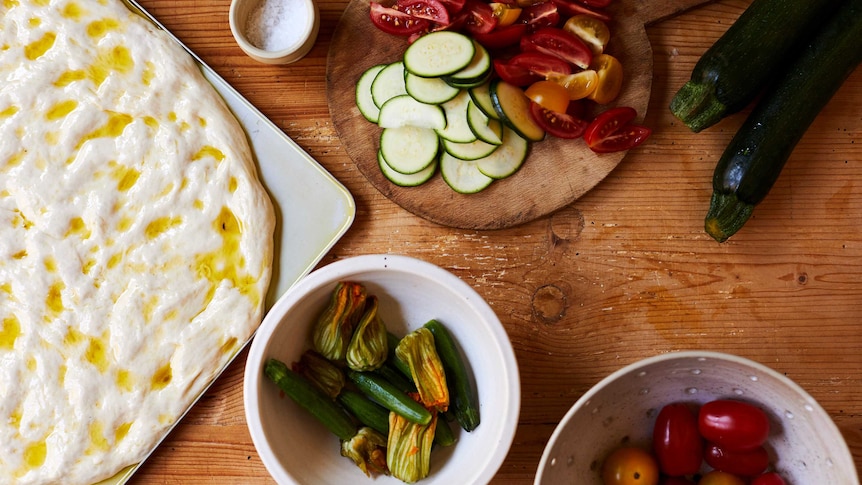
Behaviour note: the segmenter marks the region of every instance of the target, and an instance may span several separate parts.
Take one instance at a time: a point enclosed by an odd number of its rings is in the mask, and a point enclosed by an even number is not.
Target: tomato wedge
[[[576,0],[550,0],[554,3],[561,14],[566,17],[570,17],[579,14],[589,15],[608,23],[612,18],[606,13],[583,5]]]
[[[522,52],[533,51],[552,55],[575,65],[583,69],[587,69],[592,61],[592,51],[580,38],[559,28],[553,27],[544,27],[522,38],[520,45]]]
[[[466,0],[463,11],[468,14],[464,25],[464,29],[471,34],[486,34],[490,32],[496,27],[498,20],[494,15],[493,9],[490,5],[479,0]]]
[[[583,136],[589,148],[597,153],[606,153],[627,150],[637,146],[644,142],[651,135],[651,128],[631,123],[636,116],[636,111],[630,107],[616,107],[599,114],[588,126]]]
[[[449,13],[451,17],[461,12],[465,5],[465,0],[440,0],[446,8]]]
[[[557,7],[553,2],[547,1],[544,1],[523,7],[517,22],[526,24],[531,32],[544,27],[556,26],[560,22],[561,17]]]
[[[526,96],[541,106],[551,111],[559,113],[565,113],[570,102],[567,90],[562,86],[554,82],[546,80],[542,80],[530,85],[525,91]]]
[[[376,2],[371,1],[370,4],[370,17],[373,24],[382,31],[393,35],[404,36],[406,37],[427,29],[432,25],[428,20],[416,18],[395,8],[386,7]]]
[[[612,0],[578,0],[583,4],[590,7],[595,8],[604,8],[608,6],[612,3]]]
[[[490,32],[485,34],[477,33],[473,34],[473,38],[488,49],[499,49],[518,44],[521,38],[526,34],[527,28],[527,24],[514,24],[504,27],[499,27]]]
[[[571,139],[578,138],[583,135],[589,123],[567,113],[561,113],[550,110],[540,105],[536,101],[531,101],[530,106],[530,113],[536,123],[543,128],[546,132],[558,138]]]
[[[447,25],[451,22],[449,13],[444,4],[438,0],[398,0],[396,4],[399,10],[411,16],[416,18],[428,20],[434,23],[439,24]]]
[[[523,65],[518,65],[506,60],[498,59],[494,59],[493,64],[496,74],[504,81],[515,86],[524,87],[532,84],[543,79],[542,77],[532,72]]]

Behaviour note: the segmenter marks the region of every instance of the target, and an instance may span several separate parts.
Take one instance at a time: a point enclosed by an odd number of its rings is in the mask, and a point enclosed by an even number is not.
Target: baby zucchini
[[[466,365],[462,359],[460,354],[452,337],[443,324],[436,320],[431,320],[424,325],[433,335],[437,352],[443,364],[450,390],[451,408],[457,420],[463,429],[469,432],[474,430],[480,423],[478,397],[473,387]]]
[[[388,409],[417,424],[426,425],[432,420],[431,414],[426,408],[380,376],[373,373],[357,372],[352,370],[347,373],[348,377],[362,392]]]

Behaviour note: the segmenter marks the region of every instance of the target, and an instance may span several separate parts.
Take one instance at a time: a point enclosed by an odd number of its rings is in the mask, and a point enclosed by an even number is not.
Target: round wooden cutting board
[[[369,20],[369,0],[352,0],[345,10],[334,32],[327,59],[327,98],[332,119],[345,150],[365,177],[384,195],[410,212],[440,225],[468,229],[497,229],[515,226],[551,213],[575,201],[607,176],[625,156],[625,152],[597,155],[587,148],[582,139],[572,140],[548,138],[544,141],[532,144],[527,161],[516,174],[494,183],[482,192],[467,195],[459,194],[450,189],[438,174],[428,182],[418,187],[399,187],[385,179],[378,168],[377,155],[380,128],[363,117],[355,105],[355,85],[361,74],[370,66],[399,60],[407,46],[407,40],[378,31]],[[710,0],[616,0],[607,10],[613,19],[609,25],[612,35],[607,51],[621,61],[626,75],[621,95],[614,104],[632,106],[642,119],[648,105],[651,90],[653,57],[645,26]]]

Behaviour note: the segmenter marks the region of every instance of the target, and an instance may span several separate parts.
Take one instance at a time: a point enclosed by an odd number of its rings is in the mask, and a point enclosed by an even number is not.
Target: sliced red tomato
[[[630,123],[636,116],[636,111],[630,107],[616,107],[599,114],[589,125],[584,134],[585,141],[591,150],[598,153],[606,153],[627,150],[639,145],[645,141],[651,133],[651,129],[647,127]]]
[[[568,17],[566,18],[579,14],[588,15],[599,19],[605,22],[609,22],[611,19],[610,15],[602,11],[588,7],[582,4],[577,0],[550,0],[555,4],[561,15]]]
[[[473,34],[473,38],[488,49],[499,49],[518,44],[521,38],[526,34],[527,28],[526,24],[516,24],[518,23],[503,27],[499,27],[488,33],[484,34],[477,33]]]
[[[589,7],[596,8],[604,8],[608,6],[612,3],[612,0],[577,0],[581,3]]]
[[[543,1],[522,8],[519,18],[516,22],[526,24],[531,32],[541,28],[555,26],[560,23],[561,17],[557,7],[553,2],[547,1]]]
[[[759,476],[753,479],[750,485],[787,485],[785,481],[778,473],[774,472],[770,472]]]
[[[769,467],[769,457],[768,453],[764,447],[760,446],[751,450],[739,451],[728,450],[720,445],[713,443],[708,443],[703,454],[704,459],[708,465],[715,469],[740,476],[749,477],[755,476],[764,472]]]
[[[509,59],[509,62],[515,65],[525,67],[531,72],[540,76],[544,79],[553,74],[561,74],[566,75],[572,73],[572,66],[567,62],[551,55],[538,52],[522,52]]]
[[[704,404],[700,409],[698,420],[700,434],[708,441],[719,444],[729,450],[749,450],[763,445],[769,435],[769,421],[765,412],[758,407],[742,401],[730,400],[715,400]]]
[[[386,7],[376,2],[371,1],[370,4],[370,17],[373,24],[382,31],[393,35],[404,36],[406,37],[411,35],[428,29],[432,25],[428,20],[416,18],[395,8]]]
[[[583,135],[589,123],[567,113],[563,113],[552,111],[542,106],[535,101],[531,101],[530,106],[530,111],[534,121],[548,133],[558,138],[571,139],[579,138]]]
[[[446,8],[450,15],[451,18],[462,11],[465,5],[465,0],[440,0]]]
[[[544,78],[532,72],[524,66],[514,64],[506,60],[498,59],[494,59],[493,63],[494,69],[498,76],[504,81],[510,84],[521,87],[528,86]]]
[[[444,4],[438,0],[397,0],[396,4],[399,10],[415,18],[425,19],[437,24],[447,25],[451,22],[449,13]]]
[[[496,27],[498,20],[494,15],[493,9],[490,5],[479,0],[466,0],[463,11],[468,13],[464,26],[464,29],[471,34],[485,34],[490,32]]]
[[[653,432],[653,450],[658,460],[661,471],[667,475],[674,476],[693,475],[699,471],[703,457],[703,442],[698,430],[697,416],[683,403],[672,403],[663,407],[657,416]]]
[[[557,27],[544,27],[522,38],[520,44],[521,52],[534,51],[552,55],[584,69],[589,68],[593,55],[591,49],[578,37]]]

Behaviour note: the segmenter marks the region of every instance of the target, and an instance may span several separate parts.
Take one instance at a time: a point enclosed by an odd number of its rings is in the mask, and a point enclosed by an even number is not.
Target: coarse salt
[[[269,51],[275,51],[289,48],[302,39],[305,33],[303,27],[310,14],[307,3],[302,0],[261,0],[259,4],[253,8],[248,17],[246,24],[246,35],[248,39],[255,47]]]

